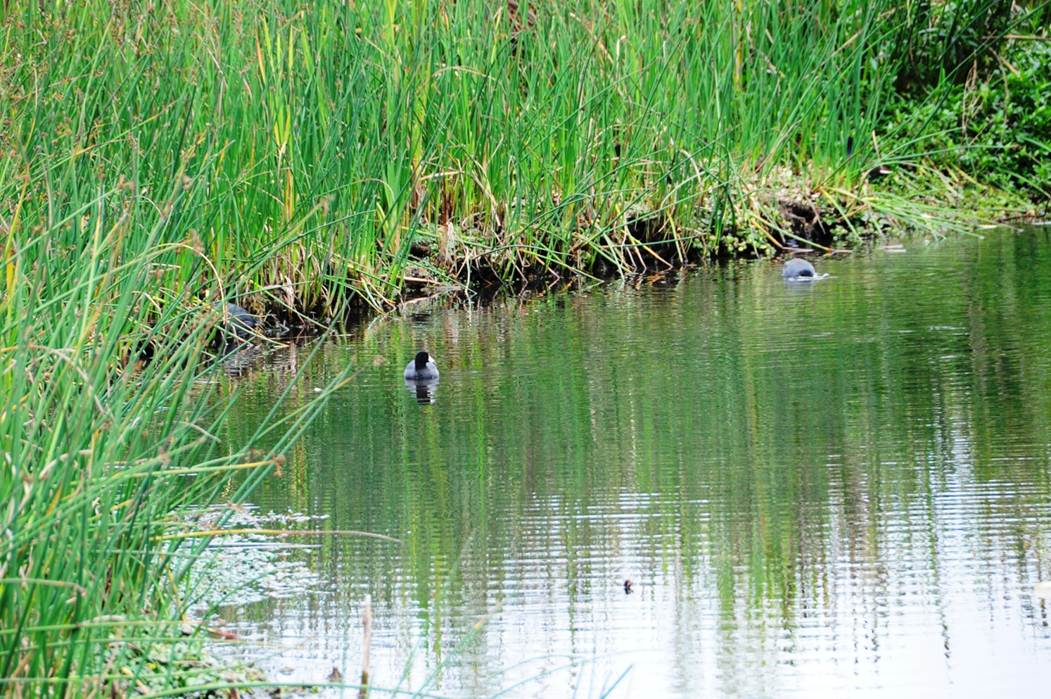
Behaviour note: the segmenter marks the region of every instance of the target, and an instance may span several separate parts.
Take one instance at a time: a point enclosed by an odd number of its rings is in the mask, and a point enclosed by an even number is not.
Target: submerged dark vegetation
[[[242,445],[215,438],[232,398],[197,379],[211,370],[212,329],[231,298],[277,327],[322,328],[414,296],[639,272],[719,256],[763,255],[795,247],[827,251],[891,229],[943,230],[1040,212],[1048,198],[1049,84],[1047,3],[961,2],[594,2],[297,2],[282,0],[135,2],[13,0],[0,7],[0,230],[4,266],[0,396],[0,684],[5,694],[112,694],[179,686],[195,674],[186,645],[207,635],[206,626],[181,624],[192,602],[184,575],[204,544],[175,512],[244,494],[227,490],[230,470],[266,470],[292,442],[317,405],[303,396],[291,422],[265,424]],[[294,381],[275,400],[299,395]]]

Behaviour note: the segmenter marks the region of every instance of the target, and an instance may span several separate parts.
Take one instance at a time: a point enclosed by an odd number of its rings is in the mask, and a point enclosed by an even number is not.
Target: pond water
[[[361,371],[337,391],[280,471],[263,482],[252,498],[260,510],[306,517],[296,526],[323,530],[363,530],[398,537],[402,544],[345,536],[322,537],[285,554],[315,576],[307,591],[221,610],[229,625],[252,642],[239,647],[278,680],[323,681],[335,666],[350,681],[361,672],[363,601],[370,596],[374,620],[371,654],[372,683],[445,696],[524,696],[635,697],[1047,696],[1051,689],[1051,601],[1034,596],[1034,584],[1051,578],[1051,229],[1041,228],[932,243],[908,242],[906,249],[817,262],[831,278],[815,284],[785,284],[775,262],[740,264],[687,273],[663,281],[504,301],[479,309],[438,309],[376,322],[342,342],[328,344],[306,372],[305,395],[350,363]],[[244,394],[230,430],[252,430],[270,408],[277,389],[307,351],[303,348],[236,382]],[[403,383],[401,369],[419,347],[436,355],[442,375],[432,404],[420,404]]]

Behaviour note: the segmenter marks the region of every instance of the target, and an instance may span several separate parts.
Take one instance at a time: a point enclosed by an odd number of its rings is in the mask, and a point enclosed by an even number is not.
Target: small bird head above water
[[[784,266],[782,272],[784,278],[809,278],[815,276],[815,268],[810,262],[802,259],[794,258],[787,261]]]
[[[404,379],[412,381],[430,381],[439,379],[439,373],[434,359],[425,351],[421,351],[416,354],[414,359],[406,365],[404,373]]]
[[[816,281],[827,278],[829,274],[818,274],[813,265],[809,261],[802,259],[794,258],[787,261],[784,265],[782,271],[783,278],[787,281]]]

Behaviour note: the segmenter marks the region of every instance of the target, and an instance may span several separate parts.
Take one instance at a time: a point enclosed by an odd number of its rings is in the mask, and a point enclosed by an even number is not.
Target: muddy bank
[[[584,244],[594,238],[582,230],[576,235],[580,242],[565,252],[542,250],[523,244],[481,244],[482,234],[467,235],[453,223],[422,230],[412,244],[399,281],[389,281],[385,294],[360,292],[358,281],[330,266],[325,275],[330,280],[330,297],[343,296],[338,314],[322,307],[289,305],[288,295],[269,291],[235,295],[238,304],[243,304],[259,322],[259,333],[274,340],[314,336],[330,327],[346,327],[411,303],[436,298],[456,298],[483,303],[501,294],[538,293],[589,283],[688,269],[706,262],[798,255],[815,257],[832,254],[849,254],[884,236],[894,225],[890,220],[846,213],[844,208],[828,206],[817,193],[804,197],[773,197],[764,202],[765,214],[777,222],[777,226],[756,232],[729,226],[720,230],[690,233],[662,214],[639,212],[614,231],[601,234],[604,239],[598,246]]]

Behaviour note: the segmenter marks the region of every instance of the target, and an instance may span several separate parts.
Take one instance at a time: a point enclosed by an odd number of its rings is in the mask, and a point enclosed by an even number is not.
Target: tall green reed
[[[158,206],[143,191],[98,192],[40,229],[26,229],[22,196],[9,220],[3,245],[4,292],[0,312],[0,590],[0,694],[82,696],[102,691],[120,693],[147,675],[167,674],[164,686],[181,682],[176,662],[158,671],[145,650],[148,639],[169,643],[182,638],[179,625],[189,610],[185,574],[207,539],[163,537],[191,526],[178,513],[221,500],[237,499],[276,462],[317,408],[316,401],[301,401],[289,418],[263,420],[254,435],[240,443],[223,443],[215,436],[233,398],[214,394],[202,378],[211,366],[202,360],[220,315],[213,304],[199,301],[188,284],[180,290],[157,286],[158,277],[171,273],[180,247],[162,241],[161,231],[176,224],[182,208],[199,196],[200,184],[188,182]],[[229,474],[247,469],[253,472],[239,493],[229,492]],[[153,361],[142,362],[149,347]]]
[[[157,243],[182,243],[157,285],[178,290],[205,273],[194,248],[213,262],[220,280],[268,305],[322,317],[338,316],[350,303],[386,307],[401,293],[406,275],[427,284],[466,283],[482,273],[501,281],[565,269],[629,271],[659,261],[768,248],[782,199],[851,195],[857,208],[865,206],[865,174],[881,157],[872,136],[891,84],[883,49],[898,27],[896,3],[708,2],[525,2],[301,3],[285,0],[87,3],[10,2],[3,16],[5,171],[29,177],[24,215],[30,226],[66,217],[94,192],[132,188],[158,199],[189,177],[202,183]],[[19,189],[11,185],[2,196],[9,203]],[[110,216],[119,202],[104,198]]]

